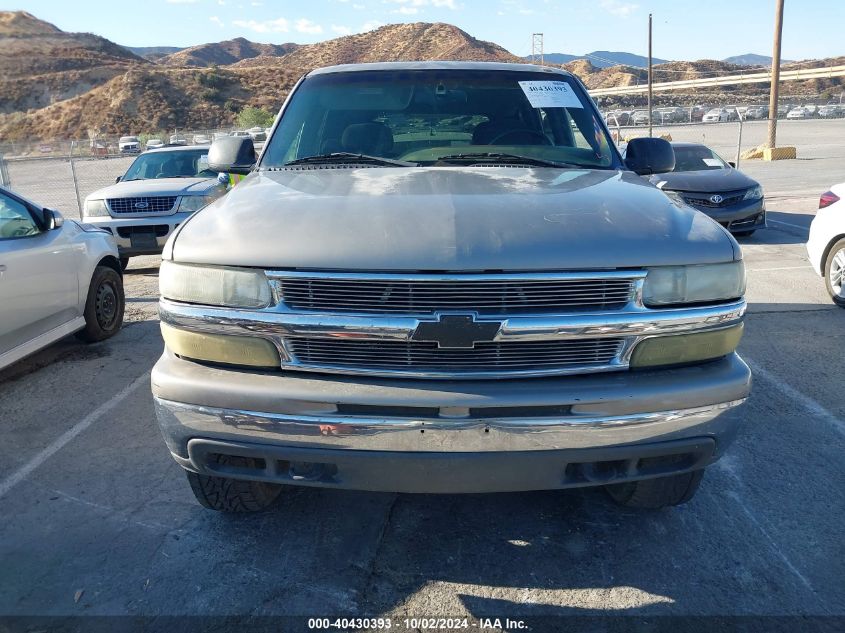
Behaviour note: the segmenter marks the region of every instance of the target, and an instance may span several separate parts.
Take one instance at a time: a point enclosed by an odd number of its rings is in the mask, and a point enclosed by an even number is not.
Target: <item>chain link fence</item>
[[[77,140],[16,142],[0,144],[0,183],[44,206],[58,210],[70,218],[81,218],[85,198],[96,190],[115,183],[117,177],[124,174],[138,154],[121,154],[118,137],[98,137],[94,139]],[[147,140],[155,138],[165,143],[180,141],[189,144],[197,142],[210,143],[217,135],[230,133],[228,129],[211,129],[207,130],[175,131],[171,134],[139,135],[142,150]]]

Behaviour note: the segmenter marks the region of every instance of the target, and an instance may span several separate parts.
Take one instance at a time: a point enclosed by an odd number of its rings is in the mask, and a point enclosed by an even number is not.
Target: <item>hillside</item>
[[[176,51],[159,59],[158,63],[171,67],[206,67],[228,65],[247,59],[263,56],[281,57],[297,49],[300,45],[293,43],[288,43],[279,45],[256,43],[241,37],[231,40],[194,46]]]
[[[154,62],[174,53],[184,50],[184,47],[167,46],[133,47],[125,46],[126,49],[143,58]]]
[[[0,113],[10,113],[42,108],[53,103],[82,94],[137,66],[150,63],[118,45],[97,35],[83,33],[64,33],[53,25],[38,19],[26,12],[0,12]]]
[[[282,57],[263,56],[245,60],[232,65],[236,68],[248,68],[274,66],[284,66],[308,70],[326,65],[387,61],[444,60],[465,60],[517,62],[521,60],[496,44],[476,39],[455,26],[443,23],[414,23],[388,25],[369,32],[346,36],[315,44],[302,46]]]
[[[763,66],[770,67],[772,63],[772,57],[768,56],[751,53],[745,53],[747,54],[738,55],[725,58],[723,61],[733,64],[745,66]],[[791,63],[790,60],[781,59],[781,64]]]
[[[237,113],[247,104],[276,112],[299,76],[316,67],[347,63],[410,60],[469,60],[515,62],[522,61],[497,44],[478,40],[459,28],[445,23],[395,24],[310,45],[282,44],[258,44],[242,38],[168,52],[168,47],[134,48],[134,52],[97,35],[65,32],[24,12],[0,12],[0,141],[82,139],[95,132],[112,135],[182,129],[205,129],[232,126]],[[563,66],[581,77],[590,88],[621,86],[647,82],[646,70],[628,65],[600,66],[616,52],[598,51],[586,59],[571,60]],[[750,71],[752,67],[711,60],[672,62],[655,65],[655,82]],[[658,102],[681,99],[701,101],[755,99],[769,88],[766,84],[726,87],[717,93],[659,93]],[[839,78],[784,83],[783,94],[838,95],[843,83]],[[845,58],[794,63],[785,67],[844,64]],[[616,100],[635,103],[640,96]],[[159,60],[154,63],[135,53]],[[555,65],[547,55],[546,64]]]
[[[544,53],[544,63],[561,65],[580,60],[590,62],[595,68],[606,68],[621,65],[626,65],[641,68],[647,68],[648,57],[621,51],[595,51],[581,55],[575,55],[563,53]],[[660,64],[665,63],[669,60],[654,57],[653,64]],[[530,56],[526,56],[523,60],[530,60]]]

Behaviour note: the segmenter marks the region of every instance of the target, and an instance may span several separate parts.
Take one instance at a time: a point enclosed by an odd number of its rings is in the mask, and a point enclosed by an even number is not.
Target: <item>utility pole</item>
[[[536,62],[539,57],[540,64],[544,63],[544,49],[543,33],[532,33],[532,54],[531,56],[532,62]]]
[[[769,115],[767,148],[776,148],[776,136],[778,112],[778,101],[781,55],[781,47],[783,20],[784,0],[775,0],[776,5],[771,77],[771,81],[769,105]]]
[[[652,92],[653,81],[652,70],[652,13],[649,14],[648,29],[648,114],[649,136],[650,138],[653,134],[652,109],[653,111]]]

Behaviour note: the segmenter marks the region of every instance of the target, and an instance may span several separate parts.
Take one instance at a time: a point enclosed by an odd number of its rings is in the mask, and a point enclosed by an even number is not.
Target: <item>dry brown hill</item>
[[[279,57],[291,52],[301,46],[295,43],[273,44],[254,43],[242,37],[220,42],[204,44],[184,49],[161,58],[156,62],[171,67],[206,67],[227,65],[235,63],[241,60],[253,58],[260,56],[272,56]]]
[[[96,35],[81,33],[66,33],[26,12],[0,12],[0,107],[0,113],[23,112],[44,107],[53,103],[82,94],[137,66],[150,64],[119,45]]]
[[[106,39],[92,34],[65,33],[25,12],[0,12],[0,141],[25,139],[34,140],[85,139],[93,129],[105,134],[122,134],[178,128],[208,128],[232,125],[236,114],[246,105],[261,106],[275,113],[300,75],[316,67],[347,63],[411,60],[465,60],[523,62],[495,43],[478,40],[455,26],[441,23],[396,24],[307,46],[256,44],[242,38],[178,51],[155,64]],[[583,59],[565,65],[593,88],[645,83],[646,71],[624,65],[600,69]],[[702,60],[697,62],[672,62],[654,67],[657,82],[750,70],[723,62]],[[841,88],[841,78],[785,83],[785,93],[822,95]],[[719,94],[726,100],[761,93],[769,88],[762,84],[750,87],[740,86],[727,87]],[[802,61],[803,66],[843,64],[845,59]],[[659,101],[677,99],[683,95],[660,93]],[[640,97],[619,99],[632,102]]]
[[[329,65],[386,61],[443,60],[465,60],[519,62],[523,61],[496,44],[476,39],[455,26],[443,23],[414,23],[388,25],[369,32],[341,37],[311,45],[302,46],[282,57],[263,56],[241,61],[232,66],[239,68],[248,68],[274,66],[294,67],[306,70]]]
[[[61,33],[60,29],[49,23],[38,19],[29,13],[24,11],[5,11],[0,13],[0,35],[5,36],[11,36],[40,35]]]

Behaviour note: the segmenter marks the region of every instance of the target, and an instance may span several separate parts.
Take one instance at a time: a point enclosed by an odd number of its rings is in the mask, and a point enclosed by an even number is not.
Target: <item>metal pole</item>
[[[75,141],[71,141],[70,148],[70,155],[69,159],[71,172],[75,193],[77,204],[78,214],[81,219],[82,217],[83,205],[80,196],[79,187],[74,165],[73,150]]]
[[[783,20],[784,0],[775,0],[776,4],[775,17],[775,23],[772,60],[768,131],[767,147],[772,148],[776,148],[776,138],[778,111],[778,97],[780,73],[781,47]]]
[[[743,115],[737,113],[739,122],[739,129],[737,147],[735,159],[735,168],[739,169],[738,168],[740,163],[741,145],[742,141],[743,123],[744,119]]]
[[[653,82],[652,69],[652,13],[649,14],[648,29],[648,105],[649,137],[653,136],[652,108],[653,110],[652,93]]]

